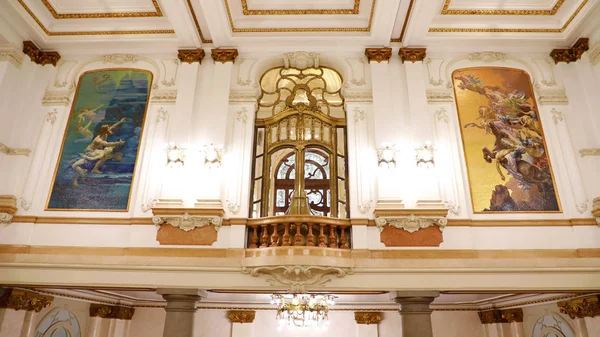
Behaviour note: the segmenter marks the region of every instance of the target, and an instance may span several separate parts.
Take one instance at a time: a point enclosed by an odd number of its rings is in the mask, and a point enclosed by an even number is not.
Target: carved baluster
[[[251,244],[249,248],[258,248],[258,238],[257,227],[259,226],[253,225],[252,227],[253,231],[251,239]]]
[[[314,242],[313,228],[313,224],[312,223],[308,223],[307,225],[308,227],[307,244],[307,246],[313,246],[315,245]]]
[[[336,240],[335,231],[336,225],[330,225],[330,234],[328,240],[329,238],[329,248],[338,248]]]
[[[278,224],[273,224],[273,231],[271,247],[277,247],[278,245],[279,236],[278,233]]]
[[[261,225],[262,229],[261,243],[260,248],[264,248],[268,247],[269,236],[268,235],[268,228],[266,224],[262,224],[264,225]]]
[[[325,240],[326,238],[324,234],[324,230],[325,224],[319,224],[320,228],[319,237],[318,235],[319,243],[318,247],[327,247]]]
[[[301,231],[302,223],[297,223],[296,226],[296,233],[294,239],[294,246],[302,246],[302,238]]]
[[[340,239],[340,248],[345,249],[349,249],[349,247],[347,244],[345,233],[346,227],[342,226],[340,226],[340,232],[341,230]]]
[[[289,236],[290,223],[285,223],[284,226],[284,233],[282,237],[283,239],[282,246],[290,246],[290,234]]]

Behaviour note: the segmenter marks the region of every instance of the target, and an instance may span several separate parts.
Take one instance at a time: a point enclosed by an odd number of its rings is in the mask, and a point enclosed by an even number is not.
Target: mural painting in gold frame
[[[48,197],[45,210],[50,211],[105,211],[124,212],[128,211],[134,182],[138,156],[142,139],[153,79],[153,73],[145,69],[123,68],[108,68],[88,71],[80,75],[75,95],[65,130]]]
[[[452,75],[457,110],[470,188],[473,213],[562,212],[560,202],[539,114],[529,74],[520,69],[497,67],[475,67],[455,70]]]

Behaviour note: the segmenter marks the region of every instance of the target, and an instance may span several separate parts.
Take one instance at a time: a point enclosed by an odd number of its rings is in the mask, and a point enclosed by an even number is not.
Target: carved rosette
[[[89,310],[90,317],[98,317],[108,319],[112,319],[131,320],[134,314],[135,309],[131,307],[112,306],[101,304],[91,303]]]
[[[12,222],[12,218],[17,211],[16,197],[11,195],[0,195],[0,224],[6,225]]]
[[[380,312],[356,312],[354,313],[355,319],[357,324],[379,324],[379,323],[382,319],[382,313]]]
[[[565,63],[575,62],[580,59],[585,52],[589,50],[589,38],[580,38],[571,48],[567,49],[553,49],[550,55],[556,64],[560,62],[567,62]]]
[[[442,230],[444,229],[448,222],[446,217],[436,216],[417,216],[413,214],[409,214],[411,215],[400,217],[379,217],[375,220],[377,228],[382,232],[385,226],[392,226],[399,229],[402,229],[410,233],[413,233],[421,229],[427,228],[431,226],[437,225]]]
[[[188,63],[192,63],[197,62],[201,64],[201,62],[205,55],[205,53],[203,49],[187,49],[183,50],[178,50],[178,59],[182,62]]]
[[[317,288],[322,287],[333,279],[333,277],[342,278],[353,273],[353,268],[345,268],[325,266],[306,266],[297,265],[293,266],[274,266],[252,267],[243,267],[242,272],[253,277],[263,276],[269,284],[274,287],[281,287],[286,288],[292,293],[306,293],[309,288]]]
[[[230,62],[234,63],[235,60],[238,55],[238,50],[236,49],[211,49],[211,56],[216,64],[216,62],[225,63]]]
[[[392,49],[390,48],[366,48],[365,50],[365,54],[369,62],[375,62],[379,63],[384,62],[388,62],[392,55]]]
[[[58,52],[45,51],[41,51],[33,42],[29,41],[23,41],[23,53],[30,57],[31,61],[37,64],[44,65],[50,64],[56,66],[57,62],[62,58]]]
[[[182,215],[173,216],[169,216],[155,215],[152,219],[153,223],[158,226],[165,224],[168,224],[174,227],[176,227],[188,232],[195,228],[199,228],[210,225],[214,225],[215,230],[218,231],[222,223],[223,219],[217,216],[210,217],[190,215],[189,213],[185,213]]]
[[[426,48],[400,48],[399,53],[402,62],[406,62],[408,61],[413,63],[416,62],[421,61],[421,62],[425,59],[426,55]]]
[[[0,308],[10,308],[16,310],[22,310],[40,312],[41,310],[50,306],[54,298],[52,296],[48,296],[28,291],[8,288],[4,288],[2,295],[0,298]]]
[[[230,310],[227,316],[231,323],[253,323],[255,316],[255,311],[237,310]]]
[[[567,301],[556,303],[561,313],[566,314],[572,319],[579,318],[600,316],[600,295],[593,296],[574,299]]]

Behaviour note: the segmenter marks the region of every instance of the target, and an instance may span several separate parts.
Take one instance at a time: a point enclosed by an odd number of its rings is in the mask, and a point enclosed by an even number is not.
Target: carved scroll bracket
[[[341,278],[353,274],[353,268],[348,268],[321,266],[304,266],[300,265],[290,266],[282,266],[244,267],[242,268],[242,272],[253,277],[260,277],[265,278],[268,283],[274,287],[281,287],[286,288],[292,293],[305,293],[311,288],[322,287],[331,281],[334,277]]]
[[[0,298],[0,308],[10,308],[16,310],[22,310],[39,312],[43,309],[49,307],[55,297],[43,295],[33,292],[22,290],[7,288],[5,288],[2,295]]]
[[[413,214],[409,214],[411,215],[400,217],[378,217],[375,221],[378,229],[382,233],[384,226],[392,226],[399,229],[402,229],[410,233],[413,233],[421,229],[424,229],[436,225],[442,230],[447,225],[448,221],[446,217],[436,216],[417,216]]]
[[[253,323],[253,322],[255,318],[255,314],[256,312],[252,310],[230,310],[227,316],[231,323]]]
[[[365,325],[373,324],[377,325],[382,319],[382,312],[355,312],[354,314],[356,323],[359,324],[367,324]]]
[[[561,313],[566,314],[572,319],[579,318],[600,316],[600,295],[595,295],[589,297],[573,299],[568,301],[562,302],[558,302],[557,305],[559,308]]]
[[[195,228],[199,228],[210,225],[214,225],[215,230],[218,231],[222,223],[223,219],[221,217],[213,216],[215,217],[196,216],[185,213],[183,215],[175,216],[161,216],[155,215],[152,219],[153,223],[158,226],[166,224],[179,228],[187,232],[192,230]]]
[[[101,304],[91,303],[89,310],[90,317],[98,317],[108,319],[112,319],[131,320],[134,314],[135,309],[130,307],[112,306]]]

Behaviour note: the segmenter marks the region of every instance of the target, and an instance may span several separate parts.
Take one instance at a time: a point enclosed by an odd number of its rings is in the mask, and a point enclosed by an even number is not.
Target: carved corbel
[[[255,316],[256,311],[248,310],[231,310],[229,311],[228,312],[228,316],[227,316],[231,323],[253,323]]]
[[[90,306],[89,311],[90,317],[98,317],[108,319],[131,320],[134,314],[135,309],[131,307],[115,306],[111,306],[107,305],[92,303]]]
[[[199,200],[195,207],[189,208],[182,208],[180,203],[172,202],[172,200],[158,200],[152,209],[153,215],[152,222],[159,227],[157,234],[157,239],[161,244],[180,245],[212,245],[218,238],[218,232],[223,222],[224,211],[220,201]]]
[[[49,307],[53,301],[54,297],[40,294],[28,291],[9,288],[4,288],[1,296],[0,297],[0,308],[10,308],[16,310],[22,310],[39,312],[43,309]]]
[[[407,216],[393,217],[378,217],[375,221],[380,232],[382,232],[385,226],[392,226],[399,229],[402,229],[410,233],[436,225],[442,230],[447,224],[447,218],[440,216],[416,216],[414,213]]]
[[[373,324],[377,325],[382,319],[382,313],[380,312],[355,312],[354,314],[356,323],[359,324],[364,324],[368,325]]]
[[[205,55],[205,53],[203,49],[187,49],[185,50],[178,50],[178,58],[181,62],[188,63],[192,63],[197,62],[200,64]]]
[[[565,49],[553,49],[550,55],[556,64],[560,62],[567,62],[565,63],[575,62],[580,59],[585,52],[589,50],[589,38],[579,38],[576,42],[571,48]]]
[[[380,232],[380,240],[388,247],[411,246],[439,246],[443,240],[442,232],[448,222],[447,217],[448,209],[444,208],[429,208],[405,209],[399,207],[393,208],[383,203],[379,202],[374,212],[375,217],[375,223]]]
[[[30,57],[31,61],[37,64],[44,65],[50,64],[56,66],[57,62],[62,58],[58,52],[45,51],[41,51],[33,42],[29,41],[23,41],[23,53]]]
[[[366,48],[365,51],[365,55],[370,63],[373,62],[381,63],[382,62],[388,62],[392,55],[392,49],[390,48]]]
[[[161,216],[155,215],[152,219],[153,223],[158,226],[165,224],[168,224],[174,227],[176,227],[188,232],[196,228],[201,228],[205,226],[212,225],[214,226],[215,231],[218,231],[222,223],[222,218],[216,216],[212,217],[198,216],[191,215],[188,213],[184,213],[183,215],[167,216]]]
[[[216,62],[225,63],[230,62],[234,63],[236,58],[238,55],[238,50],[236,49],[211,49],[211,56],[216,64]]]
[[[0,224],[7,225],[11,223],[14,215],[17,211],[16,197],[11,195],[0,195]]]
[[[335,277],[342,278],[353,273],[353,268],[347,268],[324,266],[303,266],[299,265],[291,266],[281,266],[243,267],[242,272],[253,277],[263,277],[271,286],[285,288],[292,293],[305,293],[312,288],[321,288],[331,281]]]
[[[557,305],[561,313],[566,314],[572,319],[579,318],[591,317],[600,316],[600,295],[591,296],[582,298],[578,298],[567,301],[562,302],[558,302]]]
[[[416,62],[421,62],[425,59],[426,55],[426,48],[400,48],[399,53],[399,55],[403,63],[408,61],[413,63]]]

